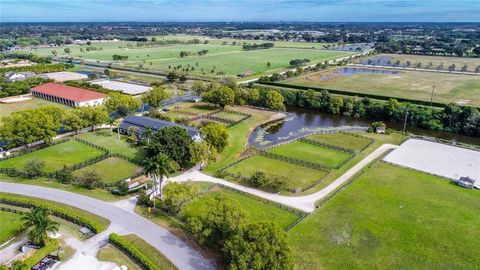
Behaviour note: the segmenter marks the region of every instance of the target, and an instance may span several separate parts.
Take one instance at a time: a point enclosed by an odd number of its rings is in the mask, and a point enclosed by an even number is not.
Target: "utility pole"
[[[432,88],[431,99],[430,106],[432,106],[434,95],[435,89],[435,85],[433,85]]]
[[[403,133],[405,133],[406,129],[407,120],[409,111],[408,112],[408,108],[405,115],[404,125],[403,129]]]

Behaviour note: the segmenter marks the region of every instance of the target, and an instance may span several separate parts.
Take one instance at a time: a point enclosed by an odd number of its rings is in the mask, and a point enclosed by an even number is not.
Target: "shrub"
[[[67,184],[71,182],[73,178],[73,175],[71,169],[68,168],[68,166],[64,165],[63,168],[56,173],[56,178],[62,183]]]
[[[36,178],[42,175],[43,168],[45,167],[45,162],[37,158],[34,158],[27,160],[24,167],[24,173],[27,178],[35,179]]]
[[[144,189],[141,189],[138,194],[137,197],[137,204],[139,205],[146,206],[150,206],[152,205],[152,201],[150,201],[149,197]]]
[[[113,233],[109,235],[109,236],[111,243],[128,254],[130,256],[137,262],[142,265],[144,269],[151,270],[160,270],[160,267],[156,265],[153,261],[150,260],[148,256],[141,251],[138,247],[124,239],[120,236],[114,233]]]
[[[119,181],[116,185],[117,193],[122,196],[128,193],[129,189],[128,184],[126,181]]]
[[[81,172],[76,181],[81,185],[89,189],[93,189],[99,186],[99,185],[101,181],[101,177],[99,173],[95,170],[87,168]]]
[[[52,253],[56,251],[59,245],[59,240],[57,239],[52,239],[48,244],[41,248],[35,251],[35,252],[31,257],[27,258],[24,262],[25,263],[27,267],[26,269],[30,269],[32,267],[36,264],[47,255]]]

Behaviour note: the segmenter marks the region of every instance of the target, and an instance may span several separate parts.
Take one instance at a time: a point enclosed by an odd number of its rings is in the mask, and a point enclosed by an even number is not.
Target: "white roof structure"
[[[397,148],[385,157],[383,160],[396,164],[429,173],[457,180],[461,177],[469,177],[480,182],[480,151],[472,150],[434,142],[416,139],[410,139]]]
[[[151,87],[140,85],[111,80],[105,79],[102,79],[98,80],[90,81],[91,84],[94,84],[99,85],[107,89],[123,92],[123,93],[131,95],[137,95],[142,93],[147,92],[152,89]]]
[[[41,74],[41,76],[61,82],[71,80],[84,80],[88,79],[88,76],[84,74],[73,72],[53,72],[51,73],[47,73]]]

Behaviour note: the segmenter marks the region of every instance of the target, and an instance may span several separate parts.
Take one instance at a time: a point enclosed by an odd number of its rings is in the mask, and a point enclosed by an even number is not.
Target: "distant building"
[[[11,82],[18,81],[22,81],[28,78],[36,76],[37,75],[33,72],[20,72],[8,71],[10,72],[5,72],[4,76],[5,76],[6,81]]]
[[[46,79],[50,79],[61,82],[71,80],[87,80],[88,76],[87,75],[75,72],[52,72],[50,73],[46,73],[38,75]]]
[[[100,105],[104,103],[105,94],[81,88],[68,86],[66,85],[55,83],[48,83],[32,88],[31,91],[33,96],[62,104],[73,107],[92,106]]]
[[[458,185],[467,188],[472,189],[474,188],[475,180],[469,177],[460,177],[458,181],[457,182]]]
[[[178,126],[185,128],[188,133],[194,141],[201,141],[201,136],[199,130],[191,127],[185,126],[170,122],[162,120],[149,117],[137,116],[126,116],[123,120],[119,128],[119,131],[124,134],[128,134],[128,129],[131,127],[135,127],[137,128],[135,132],[138,137],[141,137],[141,133],[148,127],[155,131],[165,127]]]
[[[243,78],[255,75],[255,72],[248,70],[243,72],[242,72],[236,75],[238,76],[236,77]]]

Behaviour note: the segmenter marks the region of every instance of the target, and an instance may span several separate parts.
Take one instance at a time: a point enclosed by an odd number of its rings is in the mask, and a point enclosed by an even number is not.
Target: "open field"
[[[372,94],[391,97],[414,99],[425,101],[430,101],[432,93],[433,85],[435,88],[433,102],[448,103],[452,102],[466,105],[480,106],[480,76],[479,76],[413,71],[395,71],[393,75],[391,69],[386,73],[379,69],[356,68],[358,70],[352,74],[351,70],[355,68],[343,68],[331,69],[281,81],[282,84],[326,88],[356,93]],[[337,70],[350,69],[349,72],[338,72]]]
[[[14,213],[4,211],[0,211],[0,219],[1,223],[0,230],[0,245],[14,237],[19,233],[22,231],[22,223],[21,219],[22,215]]]
[[[168,270],[173,269],[177,269],[166,257],[155,248],[136,235],[132,234],[121,236],[135,246],[140,250],[158,266],[162,269]]]
[[[0,167],[5,168],[14,168],[22,170],[27,161],[33,158],[37,158],[45,162],[44,172],[53,172],[60,169],[65,165],[69,166],[93,158],[102,154],[103,152],[87,145],[73,140],[68,141],[51,146],[32,152],[16,157],[0,161]]]
[[[103,261],[113,262],[118,264],[119,266],[123,265],[127,266],[129,270],[142,270],[142,267],[139,265],[134,261],[126,254],[121,251],[113,245],[109,244],[104,247],[103,247],[98,251],[97,256],[98,260]]]
[[[332,148],[324,147],[301,141],[298,140],[293,142],[276,147],[272,148],[268,152],[305,161],[320,164],[331,168],[335,168],[341,165],[346,160],[352,156],[351,154],[333,149]]]
[[[128,136],[120,135],[120,139],[118,139],[118,134],[114,132],[110,136],[110,130],[106,129],[98,130],[94,132],[89,132],[78,135],[78,137],[89,142],[108,149],[112,153],[116,153],[124,155],[137,161],[141,162],[145,156],[145,152],[144,149],[131,144],[126,141],[127,137]]]
[[[309,185],[325,176],[327,173],[326,171],[314,169],[266,157],[260,155],[256,155],[240,162],[227,169],[227,173],[238,174],[249,178],[255,171],[262,171],[269,177],[277,177],[286,179],[286,189],[294,190],[295,189],[304,187]]]
[[[475,72],[476,67],[480,66],[480,59],[478,58],[459,57],[439,56],[431,56],[399,54],[380,54],[365,60],[361,60],[362,63],[367,64],[369,63],[369,59],[372,61],[371,64],[382,65],[392,65],[396,63],[400,62],[398,66],[407,66],[407,62],[410,61],[410,67],[416,67],[419,63],[421,64],[420,68],[424,68],[437,70],[439,66],[443,64],[443,69],[448,70],[448,67],[453,64],[455,65],[455,70],[460,71],[463,66],[467,64],[467,71]]]
[[[217,113],[213,115],[213,116],[225,119],[234,121],[238,121],[244,118],[246,116],[237,114],[224,111]]]
[[[254,198],[229,190],[219,188],[203,194],[198,198],[184,206],[180,214],[187,217],[198,216],[202,213],[213,203],[216,196],[221,196],[230,201],[237,203],[243,211],[248,222],[258,222],[269,221],[277,224],[280,228],[284,228],[296,220],[298,217],[297,215],[282,209],[272,204],[269,204]]]
[[[352,150],[358,150],[362,149],[371,142],[369,139],[354,136],[343,133],[320,133],[322,134],[317,134],[306,137],[308,138],[317,141],[341,147]]]
[[[67,109],[65,108],[70,108],[70,107],[62,105],[61,104],[42,99],[33,97],[31,100],[21,102],[5,104],[6,103],[0,103],[0,123],[2,117],[11,115],[12,113],[25,110],[39,108],[37,107],[48,106],[57,106]]]
[[[300,269],[474,269],[480,264],[479,250],[480,238],[478,230],[480,223],[479,207],[480,203],[480,192],[461,188],[441,178],[379,162],[356,180],[352,185],[343,191],[287,233],[294,255],[295,268]]]
[[[114,157],[110,157],[101,161],[83,168],[74,172],[74,176],[80,175],[82,171],[89,170],[94,170],[98,172],[101,177],[101,181],[104,183],[114,183],[126,179],[136,173],[142,170],[142,168],[135,164],[121,158]]]

